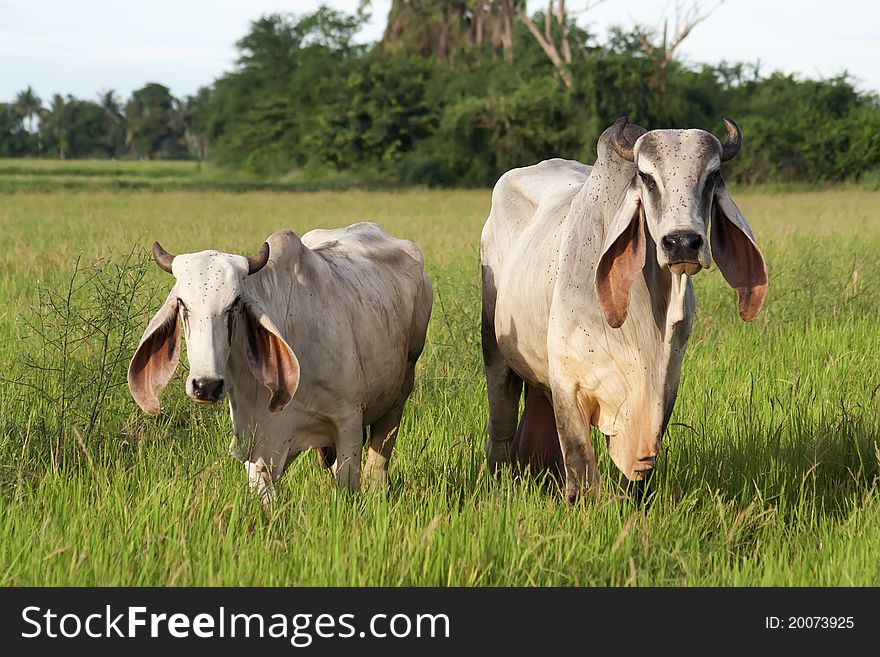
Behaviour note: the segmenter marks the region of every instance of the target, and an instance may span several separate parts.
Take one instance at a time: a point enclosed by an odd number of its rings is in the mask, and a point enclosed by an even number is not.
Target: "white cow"
[[[610,455],[627,481],[643,481],[654,469],[662,435],[675,403],[683,357],[694,317],[695,299],[690,277],[710,265],[713,256],[725,279],[738,292],[740,316],[748,322],[758,314],[767,291],[767,268],[746,220],[730,197],[720,176],[720,164],[736,155],[742,142],[740,127],[725,118],[729,136],[724,144],[703,130],[656,130],[647,132],[621,118],[601,135],[594,167],[558,158],[507,172],[497,182],[481,242],[484,361],[490,407],[487,454],[491,469],[512,459],[531,466],[564,468],[566,495],[570,501],[600,482],[589,427],[596,426],[607,438]],[[525,408],[518,426],[518,403],[525,382]],[[711,256],[708,239],[711,215]]]
[[[423,349],[433,300],[432,288],[423,266],[423,256],[416,244],[390,236],[374,223],[360,223],[337,230],[314,230],[299,238],[291,230],[270,234],[259,253],[249,258],[213,251],[171,256],[156,242],[153,249],[155,261],[177,279],[165,303],[151,321],[130,364],[128,380],[132,396],[147,414],[159,413],[158,393],[166,386],[179,361],[181,319],[187,346],[190,369],[186,385],[187,394],[197,402],[215,402],[228,393],[234,434],[230,451],[246,466],[251,487],[257,490],[265,503],[274,493],[273,484],[297,455],[310,448],[320,448],[325,466],[334,462],[338,485],[358,490],[367,425],[371,432],[364,478],[377,487],[384,484],[405,401],[412,390],[415,364]]]

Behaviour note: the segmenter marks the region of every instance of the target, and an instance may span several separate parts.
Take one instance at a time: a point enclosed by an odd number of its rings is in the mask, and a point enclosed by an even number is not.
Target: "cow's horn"
[[[629,142],[626,137],[625,128],[628,122],[627,116],[625,115],[615,121],[612,127],[611,140],[612,146],[617,155],[623,159],[634,163],[634,142]]]
[[[267,242],[264,242],[260,250],[255,255],[248,257],[248,274],[254,274],[263,268],[267,263],[269,256],[270,248]]]
[[[172,273],[172,264],[175,256],[166,251],[158,242],[154,242],[152,250],[154,259],[156,263],[160,268],[169,273]]]
[[[728,161],[735,157],[739,151],[742,144],[742,132],[740,127],[732,120],[725,117],[723,120],[728,134],[726,142],[722,146],[722,150],[721,161]]]

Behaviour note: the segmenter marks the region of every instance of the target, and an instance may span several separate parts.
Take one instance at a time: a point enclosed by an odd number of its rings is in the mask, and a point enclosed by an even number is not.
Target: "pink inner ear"
[[[619,328],[627,318],[628,312],[630,288],[635,278],[643,268],[646,250],[641,206],[627,227],[602,256],[597,267],[596,288],[598,299],[611,328]]]
[[[760,312],[767,292],[768,280],[765,262],[760,252],[750,238],[734,222],[729,219],[721,208],[720,203],[715,202],[712,211],[711,244],[713,257],[727,282],[737,292],[738,298],[739,314],[744,321],[752,321]]]
[[[272,393],[270,404],[270,412],[278,412],[288,405],[296,390],[299,380],[299,365],[291,350],[281,338],[261,324],[250,309],[246,308],[243,313],[245,329],[246,355],[249,366],[256,379]]]
[[[152,415],[158,414],[160,407],[158,395],[166,387],[178,364],[180,351],[179,326],[176,307],[170,317],[156,328],[139,346],[129,366],[128,381],[132,396],[145,413]]]

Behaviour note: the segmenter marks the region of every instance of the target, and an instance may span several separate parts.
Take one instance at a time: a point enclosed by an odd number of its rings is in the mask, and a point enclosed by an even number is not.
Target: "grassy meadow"
[[[763,312],[752,325],[739,321],[733,293],[716,268],[695,278],[699,309],[684,365],[679,398],[663,445],[651,508],[618,494],[616,473],[600,435],[595,438],[605,487],[596,497],[569,508],[550,481],[488,476],[483,465],[486,403],[479,344],[479,233],[491,201],[489,191],[247,191],[151,186],[148,178],[182,180],[196,164],[138,163],[116,171],[117,163],[51,165],[0,161],[0,204],[0,585],[515,585],[658,586],[873,585],[880,583],[880,366],[880,193],[851,189],[788,193],[732,190],[766,255],[772,284]],[[173,283],[146,255],[154,238],[174,253],[214,248],[248,255],[274,230],[341,226],[366,218],[421,245],[436,292],[429,336],[391,465],[391,487],[384,495],[343,495],[309,452],[294,463],[278,484],[279,502],[265,515],[247,491],[245,469],[227,453],[231,428],[226,405],[195,406],[183,394],[185,355],[156,418],[143,415],[128,394],[124,372],[140,335]],[[145,179],[144,185],[103,185],[87,179],[103,177]],[[73,178],[69,186],[34,181]]]
[[[51,161],[36,159],[0,159],[0,193],[72,191],[222,191],[234,192],[253,191],[312,191],[322,189],[343,189],[354,184],[368,184],[372,187],[388,186],[380,180],[354,177],[346,173],[333,174],[323,171],[318,174],[300,170],[267,178],[239,171],[216,167],[211,164],[197,161],[75,160]]]

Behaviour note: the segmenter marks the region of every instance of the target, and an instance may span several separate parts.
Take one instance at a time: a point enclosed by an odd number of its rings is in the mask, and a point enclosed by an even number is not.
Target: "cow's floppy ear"
[[[271,392],[269,408],[272,413],[281,411],[289,404],[299,385],[300,373],[299,363],[293,351],[270,319],[265,313],[248,303],[244,303],[242,312],[247,362],[254,377]]]
[[[712,255],[728,284],[737,292],[740,317],[745,321],[752,321],[761,310],[768,287],[768,275],[765,261],[755,241],[748,223],[730,196],[722,180],[719,180],[715,188],[711,227],[711,245]]]
[[[178,317],[178,302],[174,290],[150,322],[131,360],[128,372],[128,385],[133,398],[144,412],[151,415],[158,414],[160,407],[158,395],[166,387],[178,364],[180,353],[180,335]]]
[[[598,299],[608,323],[612,328],[619,328],[624,322],[628,313],[629,297],[631,285],[644,266],[646,249],[644,227],[644,213],[637,188],[633,185],[626,193],[623,202],[614,217],[606,237],[601,256],[596,270],[595,287]]]

